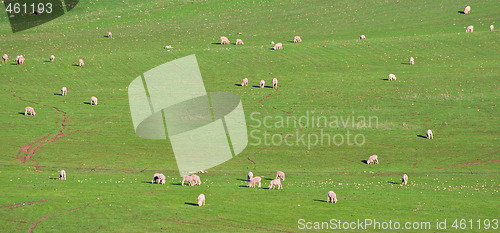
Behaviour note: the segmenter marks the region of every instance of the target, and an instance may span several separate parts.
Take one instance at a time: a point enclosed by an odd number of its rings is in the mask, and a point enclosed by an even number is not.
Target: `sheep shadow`
[[[52,177],[48,179],[53,180],[59,180],[59,177],[55,178],[57,177]]]
[[[257,88],[261,88],[259,87],[261,86],[255,85],[251,87]],[[271,86],[264,86],[264,88],[274,88]]]
[[[362,163],[367,164],[367,160],[361,160]]]
[[[149,181],[141,181],[141,183],[155,184],[157,184],[155,183],[157,182],[153,183]]]
[[[386,183],[395,184],[399,184],[401,183],[393,181],[389,181]]]
[[[104,38],[111,38],[107,35],[105,35]]]
[[[404,62],[400,64],[406,65],[410,65],[410,63],[408,62]]]
[[[263,180],[274,180],[271,178],[263,178]]]
[[[60,93],[54,93],[54,95],[57,95],[62,96],[62,94]]]
[[[212,43],[211,44],[217,45],[221,45],[221,43],[219,41],[218,43],[216,42]]]
[[[49,60],[48,61],[46,60],[42,62],[47,63],[53,62]]]
[[[287,41],[287,43],[295,43],[295,41]]]
[[[246,179],[237,178],[236,180],[241,181],[249,182],[248,181],[250,180]]]
[[[417,135],[417,137],[419,137],[427,139],[427,136],[421,135]]]
[[[233,84],[236,86],[243,86],[240,84]]]
[[[384,79],[380,79],[383,80],[388,81],[390,79],[386,78]]]
[[[13,65],[21,65],[16,63],[18,62],[13,62],[13,63],[10,64]]]
[[[90,105],[92,104],[89,102],[83,102],[83,104]]]
[[[275,50],[274,47],[270,47],[272,48],[269,48],[269,50]]]
[[[74,64],[71,66],[79,67],[79,64]]]
[[[185,202],[184,204],[194,206],[198,206],[198,204],[196,203]]]
[[[465,12],[463,11],[458,11],[459,14],[465,14]]]
[[[244,188],[251,188],[247,186],[249,185],[239,185],[239,187]]]
[[[18,114],[22,115],[26,115],[25,112],[18,112]]]
[[[314,199],[314,201],[319,202],[327,203],[327,201],[319,199]]]

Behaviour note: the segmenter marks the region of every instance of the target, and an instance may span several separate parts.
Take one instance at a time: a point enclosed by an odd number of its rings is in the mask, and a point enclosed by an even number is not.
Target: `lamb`
[[[275,44],[273,40],[271,43],[271,46],[274,46]]]
[[[3,64],[4,63],[8,60],[8,55],[6,54],[5,53],[2,57]]]
[[[471,7],[470,6],[466,6],[464,10],[464,14],[469,14],[471,10]]]
[[[92,96],[91,99],[91,105],[97,105],[98,103],[98,99],[94,96]]]
[[[188,182],[191,186],[192,181],[192,177],[188,175],[184,175],[183,178],[181,185],[183,186],[185,182]]]
[[[201,185],[202,182],[201,181],[200,177],[197,175],[193,174],[191,177],[191,180],[190,185],[192,186],[197,185]]]
[[[494,26],[492,25],[490,25],[490,31],[493,31],[494,30]]]
[[[337,198],[335,192],[331,191],[329,191],[328,194],[328,198],[327,202],[329,203],[332,202],[330,203],[335,203],[337,202]]]
[[[66,180],[66,174],[65,170],[61,170],[60,173],[59,180]]]
[[[265,82],[266,81],[262,80],[260,82],[260,88],[264,88],[265,86]]]
[[[36,111],[35,113],[34,108],[30,107],[26,107],[25,110],[25,114],[23,115],[28,115],[26,114],[30,113],[30,115],[36,115]]]
[[[414,65],[414,58],[412,57],[410,57],[410,62],[409,60],[410,64],[410,65]]]
[[[108,38],[112,38],[112,33],[110,32],[108,32]]]
[[[67,94],[67,88],[66,87],[62,87],[61,92],[62,92],[62,96],[68,95]]]
[[[160,173],[156,173],[155,172],[154,177],[151,183],[154,184],[156,182],[160,183],[159,182],[159,177]]]
[[[22,65],[24,63],[25,59],[23,56],[24,55],[19,55],[18,57],[17,55],[16,61],[18,65]]]
[[[240,45],[239,44],[243,45],[244,44],[242,40],[241,39],[237,39],[236,41],[236,45]]]
[[[257,183],[259,184],[258,187],[259,189],[261,186],[261,177],[257,177],[259,176],[255,177],[252,177],[254,178],[250,179],[248,186],[248,187],[255,188],[255,184]]]
[[[365,35],[361,35],[360,38],[360,40],[366,39]]]
[[[166,48],[164,49],[170,49],[174,48],[170,45],[168,45],[164,47]]]
[[[244,78],[242,81],[241,86],[248,86],[248,78]]]
[[[426,138],[429,139],[433,139],[433,134],[431,130],[429,128],[426,133]]]
[[[278,88],[277,84],[278,86],[278,82],[277,78],[275,78],[272,80],[273,88],[277,89]]]
[[[278,43],[276,44],[275,44],[273,48],[274,50],[283,49],[282,44],[283,43]]]
[[[198,197],[198,206],[206,205],[205,204],[205,196],[204,194],[200,194]]]
[[[389,74],[389,79],[387,80],[396,80],[397,79],[395,75],[393,74]]]
[[[85,65],[83,59],[79,59],[79,61],[78,66],[83,67]]]
[[[52,54],[50,57],[50,62],[53,62],[55,58],[54,54],[53,56]]]
[[[230,44],[230,42],[227,37],[223,37],[225,36],[221,37],[220,38],[221,43],[220,41],[220,43],[221,45],[226,44]]]
[[[166,176],[165,178],[164,174],[159,174],[158,176],[159,182],[157,183],[161,184],[165,184],[166,182]]]
[[[283,189],[281,182],[281,180],[279,179],[275,179],[271,181],[269,186],[267,187],[270,189],[275,189],[276,186],[278,186],[278,189]]]
[[[467,27],[466,32],[467,34],[467,32],[471,32],[472,34],[473,30],[473,26],[471,25]]]
[[[274,179],[278,179],[279,178],[284,181],[285,179],[285,173],[281,171],[277,171],[276,178]]]
[[[295,36],[294,39],[294,43],[298,43],[302,42],[301,37],[299,36]]]
[[[408,181],[408,177],[407,174],[404,174],[402,177],[402,184],[405,185],[406,185]]]
[[[249,170],[247,177],[249,182],[253,177],[253,173],[250,171]]]
[[[369,164],[378,164],[378,157],[377,155],[373,155],[371,156],[370,156],[366,163]]]

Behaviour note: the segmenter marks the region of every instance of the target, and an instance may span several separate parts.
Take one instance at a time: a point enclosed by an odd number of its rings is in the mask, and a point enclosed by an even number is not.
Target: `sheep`
[[[2,57],[3,64],[4,63],[8,60],[8,55],[6,54],[5,53]]]
[[[53,56],[52,54],[50,57],[50,62],[53,62],[55,58],[54,54]]]
[[[274,50],[283,49],[282,43],[279,43],[275,44],[273,48]]]
[[[83,67],[85,65],[83,59],[79,59],[78,66]]]
[[[30,114],[31,115],[36,115],[36,111],[35,113],[34,108],[30,107],[26,107],[25,110],[25,114],[23,115],[28,115],[29,112]]]
[[[154,177],[151,183],[154,184],[156,182],[160,183],[159,182],[159,177],[160,173],[156,173],[155,172]]]
[[[174,48],[170,45],[168,45],[164,47],[166,48],[164,49],[170,49]]]
[[[471,7],[470,6],[466,6],[464,10],[464,14],[469,14],[471,10]]]
[[[397,79],[395,75],[393,74],[389,74],[389,79],[387,80],[396,80]]]
[[[278,86],[278,82],[277,78],[275,78],[272,80],[273,88],[277,89],[278,88],[277,84]]]
[[[230,44],[230,42],[227,37],[222,36],[221,38],[220,36],[220,40],[221,42],[220,43],[221,45],[226,44]]]
[[[244,78],[242,81],[241,86],[248,86],[248,78]]]
[[[62,87],[61,89],[62,95],[63,96],[67,95],[67,88],[66,87]]]
[[[432,130],[428,129],[426,133],[426,138],[429,139],[433,139],[433,135]]]
[[[249,182],[253,177],[253,173],[250,171],[249,170],[247,177]]]
[[[97,105],[98,103],[98,99],[94,96],[92,96],[91,99],[91,105]]]
[[[274,179],[278,179],[279,178],[284,181],[285,179],[285,173],[281,171],[277,171],[276,178]]]
[[[329,203],[332,202],[330,203],[335,203],[337,202],[337,198],[335,192],[331,191],[329,191],[328,194],[328,198],[327,202]]]
[[[274,46],[275,44],[273,40],[271,43],[271,46]]]
[[[466,28],[466,33],[469,32],[471,32],[472,34],[473,30],[473,26],[471,25]]]
[[[414,65],[414,58],[412,57],[410,57],[410,62],[409,60],[410,65]]]
[[[205,204],[205,196],[204,194],[200,194],[198,197],[198,206],[206,205]]]
[[[110,32],[108,32],[108,38],[112,38],[112,33]]]
[[[254,178],[250,179],[248,186],[248,187],[255,188],[255,184],[258,183],[258,185],[259,183],[258,188],[261,188],[261,177],[257,177],[259,176],[255,177],[252,177]]]
[[[408,181],[408,177],[407,174],[403,174],[402,179],[402,185],[406,185]]]
[[[236,41],[236,45],[240,45],[239,44],[243,45],[244,44],[242,40],[241,39],[237,39]]]
[[[279,179],[275,179],[271,181],[269,187],[268,185],[268,189],[275,189],[276,186],[278,186],[278,189],[283,189],[281,182],[281,180]]]
[[[60,173],[59,180],[66,180],[66,174],[65,170],[61,170]]]
[[[494,30],[494,26],[492,25],[490,25],[490,31],[493,31]]]
[[[164,174],[159,174],[158,177],[158,181],[159,179],[158,183],[161,184],[165,184],[166,182],[166,178]]]
[[[264,88],[265,86],[265,82],[266,81],[262,80],[260,82],[260,88]]]
[[[22,65],[24,63],[25,59],[23,55],[19,55],[18,57],[17,55],[16,61],[18,65]]]
[[[362,40],[366,39],[365,35],[361,35],[360,38],[360,40]]]
[[[295,36],[294,39],[294,43],[298,43],[302,42],[301,37],[299,36]]]
[[[184,175],[183,178],[182,182],[181,183],[182,186],[184,186],[184,183],[187,182],[191,185],[192,181],[192,177],[188,175]]]
[[[190,185],[192,186],[197,185],[201,185],[202,182],[201,181],[200,177],[197,175],[193,174],[192,176],[191,174],[191,180]]]
[[[371,156],[370,156],[366,163],[369,164],[378,164],[378,157],[377,155],[373,155]]]

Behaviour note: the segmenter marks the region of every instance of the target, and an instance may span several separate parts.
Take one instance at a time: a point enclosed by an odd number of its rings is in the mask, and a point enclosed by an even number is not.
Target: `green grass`
[[[332,219],[351,221],[368,218],[386,222],[431,222],[430,232],[436,232],[436,219],[447,219],[447,232],[458,231],[451,226],[454,219],[473,219],[473,232],[492,231],[478,228],[477,219],[499,219],[499,158],[500,132],[498,102],[500,84],[499,39],[500,5],[495,0],[473,1],[300,1],[296,0],[280,1],[112,1],[81,1],[76,8],[63,16],[41,26],[12,34],[6,14],[0,14],[0,54],[9,54],[9,63],[0,63],[0,120],[1,124],[0,143],[0,228],[2,232],[25,232],[35,224],[34,232],[160,232],[212,232],[299,231],[298,220],[328,222]],[[135,135],[130,114],[127,88],[132,80],[154,67],[191,54],[196,54],[207,92],[233,92],[241,97],[249,127],[249,144],[241,154],[201,175],[203,186],[182,187],[170,141],[141,139]],[[297,118],[304,124],[304,117],[376,117],[378,123],[369,128],[320,126],[293,124]],[[305,145],[295,139],[297,133],[306,137],[323,134],[363,135],[363,145]],[[244,180],[249,170],[264,178],[264,188],[278,169],[285,172],[284,190],[248,189]],[[17,159],[19,148],[47,136],[53,138],[61,128],[62,113],[53,108],[66,112],[63,133],[57,140],[39,147],[32,160],[21,164]],[[292,145],[264,145],[263,131],[273,135],[294,135],[286,140]],[[279,90],[252,88],[263,78],[269,83],[276,76],[280,85]],[[152,185],[148,183],[156,171],[168,176],[166,185]],[[215,44],[220,36],[227,36],[233,44],[240,37],[246,44],[242,46]],[[190,205],[201,192],[207,196],[206,206],[201,208]],[[328,190],[334,190],[340,200],[335,204],[324,203]],[[379,155],[380,164],[369,166],[361,162],[373,154]],[[27,57],[24,66],[10,65],[19,53]],[[20,115],[26,106],[33,106],[38,114],[33,117]],[[279,51],[270,50],[270,41],[282,42],[284,49]],[[435,140],[420,138],[428,128],[434,131]],[[55,180],[61,168],[69,173],[66,181]],[[409,175],[409,186],[399,186],[403,172]],[[99,97],[99,106],[86,105],[92,95]],[[250,79],[250,87],[234,86],[245,77]],[[470,15],[458,14],[467,4],[473,8]],[[68,87],[68,96],[56,96],[62,86]],[[298,34],[304,42],[298,44],[288,43]],[[85,68],[73,66],[81,58],[85,59]],[[386,81],[390,72],[396,74],[398,81]],[[475,33],[464,33],[467,25],[474,25]],[[275,127],[254,126],[264,120]],[[282,119],[289,119],[290,125],[276,126]],[[415,66],[407,65],[410,55],[415,58]],[[57,57],[54,63],[46,62],[52,53]],[[104,38],[108,31],[113,31],[113,39]],[[489,24],[494,24],[498,30],[490,33]],[[163,47],[167,45],[175,46],[170,53]],[[357,40],[362,33],[367,40]]]

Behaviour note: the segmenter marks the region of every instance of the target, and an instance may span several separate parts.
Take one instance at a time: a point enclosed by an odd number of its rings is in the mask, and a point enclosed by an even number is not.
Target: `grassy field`
[[[471,1],[401,1],[397,0],[373,1],[350,0],[328,1],[240,1],[95,0],[80,2],[77,7],[63,16],[40,26],[13,34],[6,13],[0,14],[0,54],[9,54],[9,62],[0,64],[0,125],[0,232],[295,232],[332,219],[349,222],[370,220],[401,223],[399,231],[454,232],[465,226],[467,232],[497,232],[500,215],[500,132],[499,117],[500,69],[499,54],[500,4],[495,0]],[[135,134],[130,113],[127,87],[136,77],[157,66],[192,54],[196,55],[207,92],[232,92],[242,98],[250,139],[245,150],[234,158],[200,175],[204,183],[200,186],[182,186],[170,141],[141,139]],[[283,190],[265,190],[278,169],[286,173]],[[263,189],[250,189],[245,187],[248,170],[263,178]],[[153,185],[149,182],[156,171],[167,175],[167,185]],[[280,89],[254,88],[262,78],[269,84],[278,77]],[[328,190],[336,191],[339,201],[335,204],[325,203]],[[200,192],[206,195],[206,207],[192,206]],[[373,154],[379,155],[379,165],[367,165],[363,161]],[[408,221],[419,228],[429,222],[430,229],[403,229]],[[25,106],[35,107],[36,116],[23,116]],[[344,141],[314,141],[324,134]],[[27,59],[23,65],[15,65],[14,59],[21,53]],[[428,128],[434,130],[434,141],[422,138]],[[283,43],[283,50],[271,50],[270,41]],[[228,37],[232,45],[218,45],[220,35]],[[56,180],[61,169],[67,172],[67,181]],[[403,173],[409,175],[409,185],[399,185]],[[99,106],[88,105],[91,96],[99,97]],[[249,87],[236,86],[245,77],[251,81]],[[316,124],[311,120],[326,117],[329,124]],[[63,85],[68,87],[68,96],[57,95]],[[472,14],[460,14],[468,3],[472,8]],[[446,220],[447,229],[437,229],[436,223]],[[303,43],[291,43],[296,34],[302,37]],[[464,33],[467,25],[474,25],[474,33]],[[85,68],[75,66],[80,58],[85,59]],[[386,81],[390,73],[397,75],[397,81]],[[367,226],[368,232],[385,231],[372,226]],[[233,45],[239,37],[246,43],[241,46]],[[452,225],[456,219],[466,221],[464,225]],[[55,63],[48,62],[51,53],[56,56]],[[408,65],[409,57],[415,57],[415,65]],[[346,231],[342,229],[328,229],[323,225],[323,231]],[[113,39],[105,38],[108,31],[113,32]],[[366,127],[356,127],[365,118]],[[490,33],[491,23],[498,29]],[[367,40],[358,40],[363,33]],[[175,49],[163,49],[170,44]],[[279,140],[290,134],[286,141]]]

